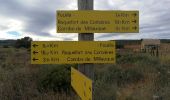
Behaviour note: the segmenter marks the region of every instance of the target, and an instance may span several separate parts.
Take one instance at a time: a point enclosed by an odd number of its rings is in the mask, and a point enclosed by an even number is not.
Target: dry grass
[[[39,71],[41,66],[39,65],[31,65],[30,62],[30,55],[27,49],[23,49],[7,48],[0,48],[0,100],[75,100],[75,94],[74,94],[70,92],[72,91],[54,92],[51,90],[50,90],[46,92],[42,92],[38,91],[37,86],[37,75]]]
[[[109,64],[101,64],[95,65],[95,95],[95,100],[153,100],[154,96],[159,96],[163,98],[162,100],[170,100],[170,65],[169,60],[165,57],[160,59],[166,59],[164,60],[159,60],[158,58],[150,56],[144,54],[130,53],[124,52],[124,54],[117,58],[117,65]],[[75,95],[71,90],[65,91],[67,90],[59,91],[61,92],[51,90],[47,90],[44,92],[40,92],[38,89],[37,82],[39,75],[39,71],[43,68],[42,65],[30,65],[30,55],[28,50],[26,49],[4,48],[0,48],[0,100],[77,100]],[[49,67],[51,66],[46,66]]]
[[[159,57],[162,63],[165,63],[170,64],[170,44],[168,43],[166,44],[161,44],[159,52]]]
[[[117,58],[117,64],[115,65],[99,65],[95,67],[96,69],[96,75],[98,75],[98,77],[95,84],[97,89],[96,93],[96,100],[105,100],[105,99],[100,99],[101,98],[106,98],[106,99],[107,100],[170,100],[170,95],[169,97],[170,91],[170,80],[170,64],[164,63],[163,63],[156,57],[150,56],[146,54],[130,54],[126,53],[126,54],[121,55],[121,57]],[[141,76],[141,79],[138,75],[143,75],[143,79]],[[140,74],[137,74],[133,73],[134,70],[136,72]],[[134,80],[136,81],[129,81],[131,80],[135,79]],[[139,77],[139,78],[136,79],[135,77]],[[126,73],[123,72],[127,71],[126,72]],[[104,94],[106,95],[101,95]]]

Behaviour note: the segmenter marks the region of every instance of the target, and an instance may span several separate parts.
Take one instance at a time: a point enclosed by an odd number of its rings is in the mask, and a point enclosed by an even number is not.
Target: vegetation
[[[26,48],[30,48],[31,46],[31,44],[32,38],[28,37],[23,37],[25,38],[17,39],[17,40],[15,44],[16,49],[17,48],[22,48],[20,47]]]
[[[125,52],[126,53],[117,53],[117,64],[95,64],[94,95],[95,100],[154,100],[156,97],[156,100],[170,100],[170,67],[169,63],[163,61],[156,57],[150,56],[146,54]],[[76,100],[76,95],[70,85],[70,67],[75,65],[30,65],[30,51],[25,48],[14,48],[10,47],[8,48],[0,48],[0,100]]]
[[[28,49],[21,48],[23,49],[7,48],[0,48],[0,96],[0,100],[57,100],[55,99],[62,100],[75,100],[75,94],[71,92],[70,83],[70,71],[69,66],[71,65],[31,65],[30,62],[30,53],[26,50]]]
[[[37,82],[38,90],[42,91],[51,90],[55,92],[62,92],[60,91],[65,90],[69,91],[70,89],[70,83],[71,79],[70,74],[71,76],[70,71],[70,65],[45,65],[44,67],[43,65],[40,69],[39,74],[38,72],[38,77]]]
[[[162,63],[158,58],[144,54],[125,53],[121,55],[117,55],[117,64],[115,65],[97,65],[99,66],[94,68],[96,68],[95,89],[95,100],[169,100],[170,96],[167,95],[170,94],[170,83],[170,68],[169,64]]]

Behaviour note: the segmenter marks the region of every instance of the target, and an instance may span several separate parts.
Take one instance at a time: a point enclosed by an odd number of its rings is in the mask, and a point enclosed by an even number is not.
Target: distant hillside
[[[161,41],[160,39],[161,43],[170,43],[170,39],[161,39]]]
[[[14,46],[14,45],[16,42],[16,40],[0,40],[0,46]]]
[[[141,40],[116,40],[116,44],[119,45],[140,45],[141,44]]]
[[[140,45],[143,39],[139,40],[116,40],[116,45]],[[160,42],[163,43],[170,43],[170,39],[160,39]]]
[[[131,45],[140,45],[142,41],[143,40],[116,40],[116,45],[118,46]],[[15,44],[17,40],[0,40],[0,46],[14,46],[14,44]],[[161,39],[161,41],[160,39],[161,43],[170,43],[170,39]]]
[[[124,48],[125,45],[141,45],[141,44],[143,40],[143,39],[139,40],[115,40],[116,42],[116,48]],[[163,43],[170,43],[170,39],[160,39],[160,42]]]

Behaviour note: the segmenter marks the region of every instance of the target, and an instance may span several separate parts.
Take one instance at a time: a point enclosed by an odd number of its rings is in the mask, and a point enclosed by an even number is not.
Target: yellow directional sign
[[[58,33],[101,33],[105,32],[106,33],[114,33],[112,32],[121,33],[139,33],[139,11],[105,11],[89,10],[83,11],[57,11],[57,28],[56,28]]]
[[[108,42],[100,41],[60,41],[33,41],[31,44],[31,64],[63,64],[82,63],[115,63],[115,41],[106,41]]]
[[[92,80],[91,80],[81,73],[75,69],[73,68],[71,68],[71,84],[74,89],[79,96],[80,96],[82,100],[92,100]]]

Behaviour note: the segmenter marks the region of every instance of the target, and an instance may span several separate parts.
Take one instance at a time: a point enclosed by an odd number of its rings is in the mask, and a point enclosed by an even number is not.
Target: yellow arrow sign
[[[33,41],[31,44],[31,64],[63,64],[82,63],[115,63],[115,42],[113,41],[106,41],[108,42],[102,41],[62,41]]]
[[[92,100],[92,80],[88,78],[84,75],[75,69],[73,68],[71,68],[71,85],[79,96],[80,96],[82,100]]]
[[[109,33],[114,33],[112,32],[121,33],[139,33],[139,11],[99,11],[95,10],[91,11],[92,10],[88,10],[84,11],[57,11],[57,32],[60,33],[104,33],[102,32]]]

